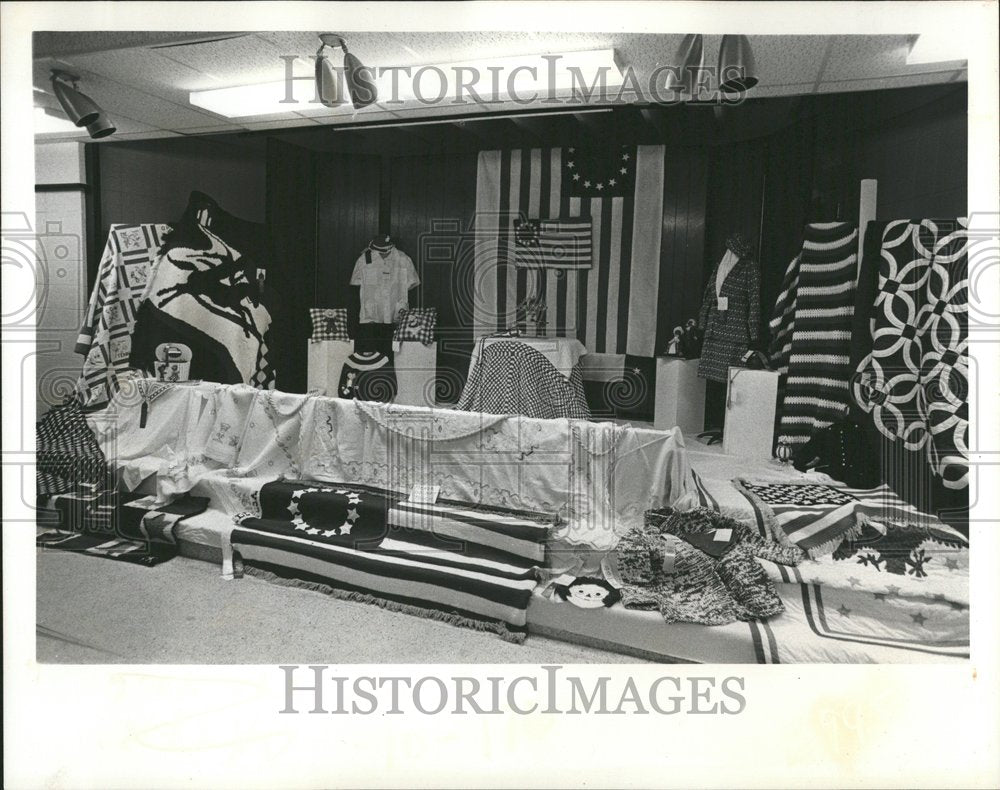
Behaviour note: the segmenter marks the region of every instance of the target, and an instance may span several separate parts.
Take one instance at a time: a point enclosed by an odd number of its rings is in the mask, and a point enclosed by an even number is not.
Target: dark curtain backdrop
[[[266,283],[268,295],[274,294],[272,312],[278,389],[291,392],[305,392],[307,378],[306,343],[311,331],[308,307],[313,306],[315,289],[317,249],[317,175],[312,151],[271,138],[267,146],[267,194],[266,217],[271,247],[270,256],[272,262]]]

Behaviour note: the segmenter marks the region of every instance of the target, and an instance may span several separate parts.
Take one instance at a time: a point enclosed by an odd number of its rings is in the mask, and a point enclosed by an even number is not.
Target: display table
[[[253,389],[244,385],[168,385],[155,383],[157,396],[147,404],[146,422],[142,427],[142,399],[131,392],[114,401],[107,412],[87,417],[106,456],[117,464],[128,463],[130,489],[152,476],[172,491],[195,490],[228,514],[253,509],[255,492],[267,481],[281,477],[361,484],[405,492],[418,483],[440,486],[441,498],[559,515],[565,526],[555,538],[560,545],[598,551],[612,549],[622,531],[640,522],[646,508],[693,506],[696,499],[681,432],[640,429],[615,424],[567,420],[547,420],[420,407],[410,407]]]

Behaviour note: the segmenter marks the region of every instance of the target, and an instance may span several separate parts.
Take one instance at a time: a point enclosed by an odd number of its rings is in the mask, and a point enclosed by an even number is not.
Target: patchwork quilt
[[[267,482],[260,490],[258,511],[238,515],[230,538],[235,557],[252,573],[281,582],[473,628],[492,631],[511,641],[522,641],[526,635],[526,608],[537,582],[536,569],[544,563],[544,544],[550,525],[527,514],[469,507],[456,503],[414,504],[391,492],[364,486],[301,480]]]

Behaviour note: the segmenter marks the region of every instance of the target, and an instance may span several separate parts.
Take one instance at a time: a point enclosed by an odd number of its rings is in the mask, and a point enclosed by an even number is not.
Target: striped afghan
[[[293,586],[309,587],[335,596],[372,603],[396,610],[496,633],[511,641],[522,641],[526,633],[527,606],[537,582],[536,569],[543,564],[552,520],[530,514],[475,508],[452,502],[417,504],[401,500],[397,494],[365,486],[282,480],[263,485],[259,494],[260,514],[237,516],[238,525],[231,534],[232,547],[244,569]]]
[[[843,416],[847,407],[851,328],[853,317],[857,253],[857,228],[853,223],[837,223],[809,224],[805,229],[798,276],[786,389],[782,407],[779,442],[798,446],[809,440],[813,434]]]
[[[771,368],[782,375],[787,375],[794,327],[794,317],[801,255],[796,255],[786,270],[769,324],[770,337],[768,355]]]

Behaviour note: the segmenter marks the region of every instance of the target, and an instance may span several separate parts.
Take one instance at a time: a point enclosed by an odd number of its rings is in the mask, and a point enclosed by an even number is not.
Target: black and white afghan
[[[870,350],[858,363],[851,393],[856,404],[869,415],[880,436],[901,444],[907,452],[923,454],[933,474],[948,490],[968,487],[968,324],[967,226],[964,219],[922,221],[900,220],[888,223],[883,233]]]
[[[853,313],[857,255],[857,228],[854,224],[836,222],[809,225],[805,228],[795,298],[794,322],[788,364],[788,377],[783,400],[779,436],[779,443],[795,446],[807,442],[812,435],[845,415],[848,402],[849,353]]]
[[[264,251],[254,247],[263,244],[258,233],[239,231],[255,225],[236,220],[210,204],[209,208],[198,207],[196,192],[184,218],[165,235],[158,259],[136,319],[130,358],[131,366],[150,373],[154,370],[156,347],[163,343],[185,343],[192,351],[190,378],[225,383],[245,383],[260,388],[274,389],[275,371],[269,357],[271,314],[262,299],[262,282],[265,268]]]
[[[301,480],[268,482],[259,490],[259,513],[237,515],[231,541],[238,567],[274,581],[482,630],[494,631],[510,641],[524,641],[527,607],[537,581],[537,568],[543,564],[551,523],[525,514],[467,507],[458,503],[413,504],[388,491],[364,486]]]

